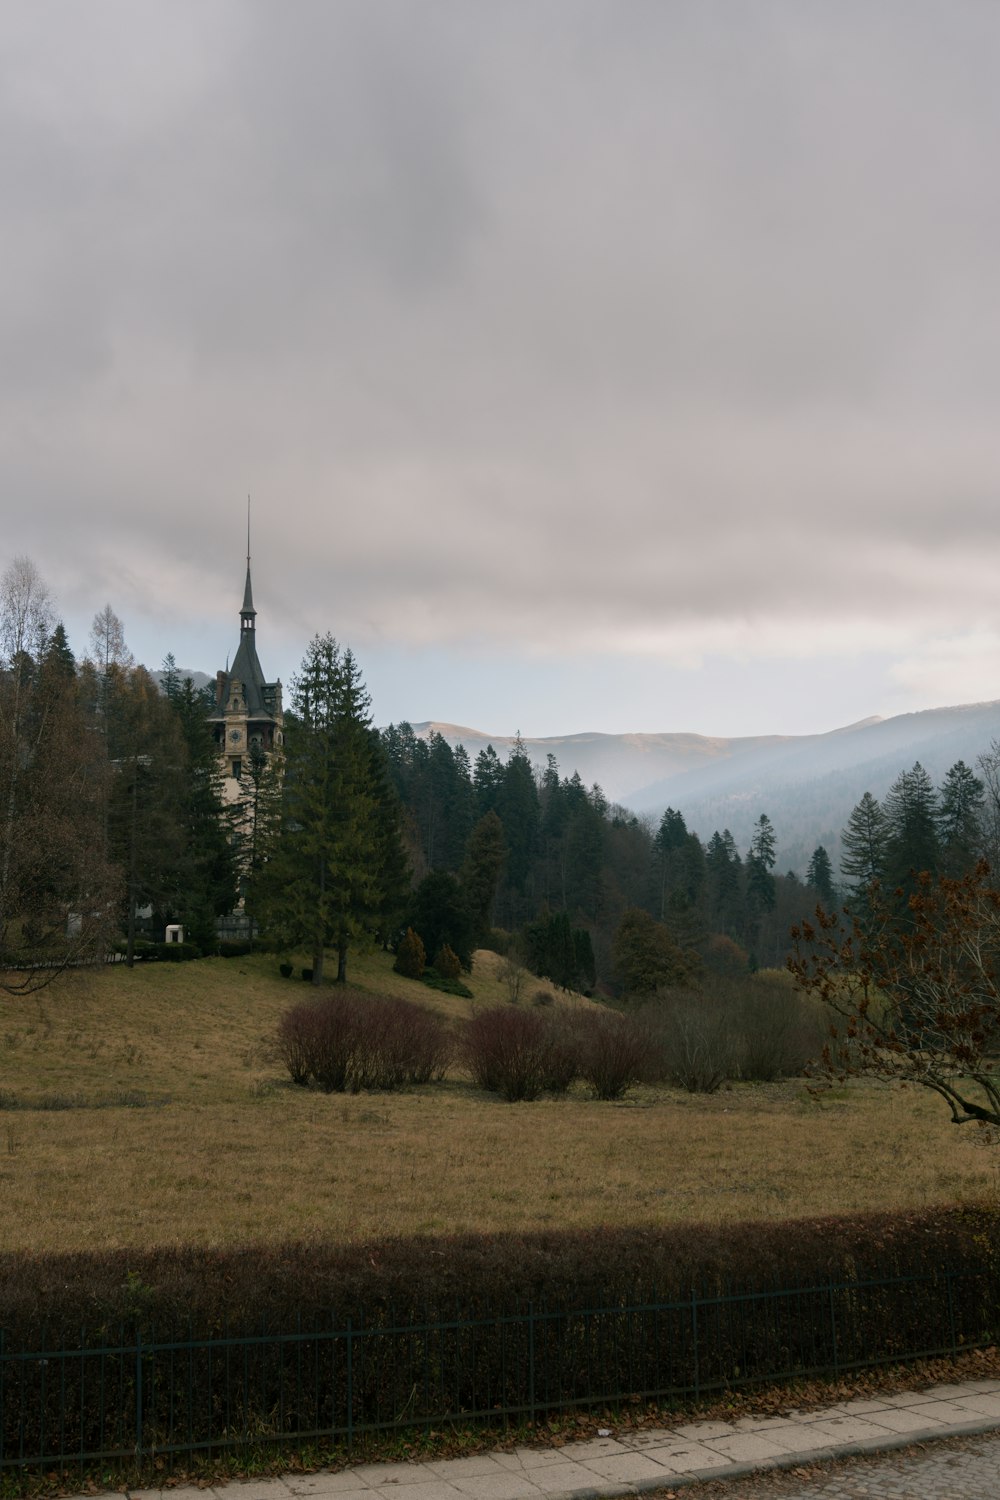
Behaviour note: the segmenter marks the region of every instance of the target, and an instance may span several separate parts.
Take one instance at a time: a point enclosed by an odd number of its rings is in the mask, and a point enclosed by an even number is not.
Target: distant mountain
[[[597,780],[610,800],[657,819],[669,804],[682,812],[689,827],[706,841],[715,829],[729,828],[743,852],[759,813],[767,812],[777,833],[778,868],[803,874],[814,847],[822,842],[838,867],[841,831],[855,805],[866,790],[881,798],[898,774],[919,760],[937,784],[959,758],[972,767],[994,739],[1000,740],[1000,700],[994,702],[930,710],[883,719],[871,718],[819,735],[722,738],[685,734],[587,734],[523,740],[532,762],[544,768],[548,754],[555,755],[562,776],[578,771],[588,785]],[[489,743],[504,759],[515,739],[454,725],[430,722],[412,726],[423,737],[438,731],[452,746],[462,743],[472,759]]]
[[[198,690],[214,684],[216,678],[197,670],[180,667],[174,669],[179,682],[183,684],[186,678],[190,678],[195,689]],[[150,673],[153,678],[162,689],[165,672],[161,669],[156,669]]]

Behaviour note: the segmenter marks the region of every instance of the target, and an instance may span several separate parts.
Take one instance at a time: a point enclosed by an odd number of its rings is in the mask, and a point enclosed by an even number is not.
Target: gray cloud
[[[998,485],[1000,195],[997,190],[999,13],[974,3],[649,3],[645,0],[472,6],[462,0],[201,4],[95,3],[6,9],[0,39],[0,188],[6,208],[0,283],[0,465],[10,550],[31,552],[67,598],[119,596],[157,620],[232,583],[243,492],[255,490],[258,542],[290,623],[368,641],[620,650],[690,660],[698,639],[722,650],[825,650],[831,637],[911,643],[998,624],[984,601]]]

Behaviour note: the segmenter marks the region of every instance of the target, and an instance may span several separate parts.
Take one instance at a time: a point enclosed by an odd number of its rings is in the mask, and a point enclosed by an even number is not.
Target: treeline
[[[598,785],[586,787],[577,773],[565,776],[551,754],[544,770],[536,772],[519,737],[503,762],[490,745],[472,763],[462,745],[453,748],[438,732],[421,739],[406,722],[380,732],[393,782],[405,812],[405,837],[418,886],[450,887],[454,899],[463,897],[472,922],[464,940],[513,946],[532,968],[559,983],[588,989],[597,983],[638,996],[690,981],[702,967],[732,972],[784,962],[788,929],[824,895],[832,872],[824,850],[816,849],[805,880],[775,871],[775,833],[767,814],[759,815],[749,847],[741,852],[728,830],[718,831],[704,844],[676,809],[667,809],[658,824],[609,802]]]
[[[182,922],[193,952],[219,951],[219,919],[237,911],[250,940],[311,955],[313,982],[322,983],[326,953],[334,950],[343,981],[352,944],[374,940],[394,949],[411,929],[430,982],[454,983],[453,965],[469,968],[475,947],[489,945],[559,986],[641,997],[695,984],[704,972],[737,974],[784,963],[790,928],[817,906],[857,900],[874,882],[908,891],[915,871],[959,875],[985,856],[995,868],[1000,854],[1000,745],[979,758],[979,777],[959,761],[936,789],[920,765],[900,775],[881,804],[866,793],[844,829],[840,885],[823,846],[815,848],[804,876],[776,871],[776,832],[766,812],[758,813],[748,845],[741,850],[727,828],[703,841],[671,807],[656,821],[636,816],[548,758],[545,769],[534,768],[519,737],[504,761],[489,746],[474,759],[436,733],[423,740],[406,722],[378,731],[357,661],[328,635],[314,638],[292,685],[281,756],[248,755],[236,796],[225,797],[206,699],[166,658],[160,684],[133,661],[110,605],[95,617],[88,653],[77,662],[33,564],[21,558],[0,579],[0,966],[15,971],[5,988],[31,988],[48,970],[107,952],[118,942],[128,963],[171,921]]]
[[[182,920],[191,941],[207,951],[216,944],[216,919],[236,905],[239,845],[222,799],[217,761],[202,695],[168,671],[164,691],[128,653],[121,624],[108,605],[95,617],[88,655],[77,663],[40,576],[28,560],[19,558],[0,579],[0,962],[15,971],[3,982],[6,989],[31,989],[58,968],[109,952],[118,943],[130,963],[137,952],[139,913],[148,913],[161,929],[169,920]]]
[[[856,805],[842,834],[842,894],[851,906],[863,901],[875,882],[883,892],[900,890],[905,898],[912,894],[919,873],[956,878],[970,872],[981,859],[1000,871],[1000,744],[996,741],[977,759],[978,776],[960,759],[948,771],[937,788],[919,761],[910,771],[900,773],[881,802],[868,791]]]

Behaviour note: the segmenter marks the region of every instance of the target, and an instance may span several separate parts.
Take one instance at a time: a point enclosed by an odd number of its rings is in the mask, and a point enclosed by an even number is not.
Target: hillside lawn
[[[644,1087],[619,1104],[596,1103],[579,1085],[567,1098],[513,1106],[477,1090],[455,1067],[445,1082],[394,1095],[324,1096],[290,1085],[274,1049],[275,1025],[284,1008],[315,993],[301,981],[280,979],[273,956],[254,957],[78,973],[27,999],[0,998],[0,1248],[64,1249],[187,1243],[213,1245],[303,1238],[366,1239],[403,1233],[783,1218],[980,1198],[996,1191],[996,1155],[982,1145],[972,1125],[957,1129],[931,1094],[858,1084],[814,1098],[800,1080],[764,1086],[737,1085],[708,1098]],[[353,959],[351,980],[364,988],[416,998],[459,1021],[475,1005],[505,1000],[494,954],[476,955],[473,1002],[442,995],[392,974],[390,956],[378,953]]]

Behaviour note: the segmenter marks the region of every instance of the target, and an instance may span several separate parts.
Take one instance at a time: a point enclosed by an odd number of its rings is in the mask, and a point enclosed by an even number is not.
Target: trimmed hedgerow
[[[135,1448],[136,1362],[143,1370],[143,1414],[148,1432],[175,1431],[181,1401],[186,1443],[219,1442],[216,1413],[236,1412],[256,1441],[395,1425],[401,1410],[414,1425],[622,1400],[692,1394],[981,1346],[994,1339],[1000,1318],[1000,1217],[994,1209],[944,1208],[924,1212],[768,1224],[679,1226],[385,1241],[335,1246],[313,1242],[223,1250],[168,1249],[39,1256],[16,1252],[0,1256],[0,1320],[6,1353],[31,1352],[5,1390],[0,1441],[28,1461],[61,1425],[73,1434],[74,1451],[92,1451],[105,1441],[111,1412],[116,1446]],[[244,1336],[254,1340],[230,1359],[231,1344],[187,1351],[190,1341]],[[182,1341],[180,1381],[169,1348],[160,1359],[154,1345]],[[62,1347],[82,1351],[63,1367],[53,1353]],[[283,1334],[292,1336],[285,1347],[266,1342]],[[120,1359],[99,1346],[124,1345]],[[349,1326],[353,1359],[344,1358]]]

